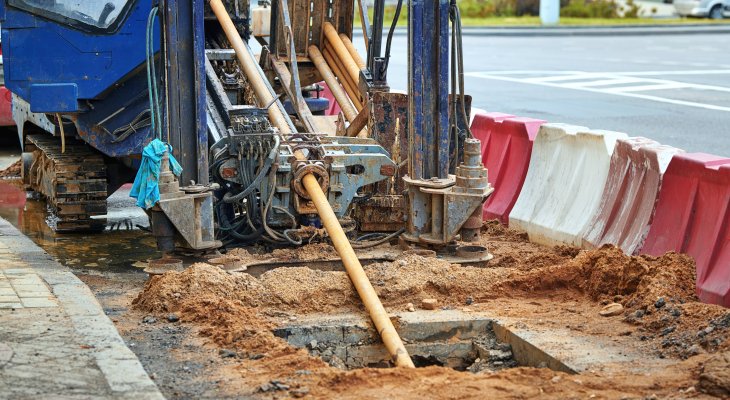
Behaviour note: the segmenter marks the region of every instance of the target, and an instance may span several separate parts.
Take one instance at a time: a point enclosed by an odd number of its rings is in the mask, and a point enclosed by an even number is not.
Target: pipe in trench
[[[338,220],[316,178],[311,174],[307,174],[303,179],[303,184],[311,198],[330,237],[343,262],[346,271],[362,300],[396,366],[414,368],[415,367],[404,345],[364,271]],[[274,97],[260,77],[257,70],[258,64],[247,50],[245,44],[236,29],[221,0],[209,0],[210,6],[224,30],[237,56],[239,62],[256,95],[261,102],[269,103]],[[279,107],[269,107],[269,114],[274,124],[285,134],[293,134]],[[300,160],[305,159],[304,153],[297,151],[294,156]]]

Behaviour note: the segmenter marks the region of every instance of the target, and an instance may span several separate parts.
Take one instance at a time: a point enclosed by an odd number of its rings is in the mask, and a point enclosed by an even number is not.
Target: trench
[[[572,369],[515,334],[495,320],[485,317],[468,315],[457,311],[418,311],[399,314],[392,319],[416,367],[438,366],[476,373],[495,371],[522,366],[549,368],[559,371],[573,373]],[[280,327],[274,330],[275,335],[286,340],[292,346],[304,349],[334,367],[349,370],[363,368],[391,368],[393,364],[377,333],[369,321],[348,315],[316,318]]]

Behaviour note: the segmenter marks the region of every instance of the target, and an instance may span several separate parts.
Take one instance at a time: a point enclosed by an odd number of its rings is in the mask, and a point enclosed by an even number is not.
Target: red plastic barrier
[[[339,115],[341,109],[334,96],[328,86],[325,82],[318,83],[325,88],[320,94],[320,96],[329,100],[329,108],[324,114],[330,116],[335,115]]]
[[[662,182],[662,177],[672,157],[684,151],[673,147],[661,145],[657,142],[646,138],[634,137],[617,141],[611,160],[608,178],[602,196],[598,211],[583,234],[583,248],[594,248],[606,244],[618,245],[626,254],[637,254],[641,248],[650,228]]]
[[[12,94],[5,86],[0,86],[0,126],[14,126],[15,124],[12,115]]]
[[[651,255],[660,255],[668,251],[676,251],[691,255],[697,262],[697,293],[702,301],[730,307],[730,159],[701,153],[675,155],[665,174],[653,222],[642,252]]]
[[[531,154],[533,142],[541,125],[547,121],[537,119],[518,117],[501,113],[477,113],[474,118],[471,128],[475,137],[482,141],[482,160],[489,173],[489,180],[495,190],[483,207],[483,220],[497,219],[507,226],[509,219],[509,214],[519,195],[526,176]]]

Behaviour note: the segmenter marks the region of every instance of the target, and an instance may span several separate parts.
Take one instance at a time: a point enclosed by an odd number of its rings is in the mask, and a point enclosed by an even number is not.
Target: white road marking
[[[724,92],[730,92],[730,87],[698,84],[661,79],[645,78],[638,78],[634,76],[678,75],[730,74],[730,70],[686,71],[651,71],[617,72],[550,71],[488,71],[465,73],[469,76],[485,79],[497,80],[567,89],[635,98],[670,104],[699,108],[718,111],[730,112],[730,107],[681,100],[646,94],[636,92],[642,92],[660,90],[693,89]],[[646,83],[643,85],[618,86],[628,83]],[[528,75],[522,77],[518,75]]]
[[[689,85],[677,82],[672,83],[668,83],[647,85],[609,88],[603,89],[611,93],[620,92],[635,92],[644,91],[665,90],[669,90],[685,88],[691,87]]]

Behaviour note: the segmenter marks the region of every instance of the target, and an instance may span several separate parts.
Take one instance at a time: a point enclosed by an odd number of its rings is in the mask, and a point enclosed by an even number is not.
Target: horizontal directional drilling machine
[[[13,114],[23,146],[22,179],[27,186],[45,197],[53,212],[52,227],[60,232],[104,230],[107,197],[124,184],[136,180],[133,192],[146,210],[159,250],[168,253],[182,248],[200,254],[217,249],[260,242],[296,246],[316,240],[332,241],[398,365],[411,363],[381,306],[371,306],[365,277],[353,249],[398,239],[405,246],[422,246],[446,255],[461,249],[460,255],[484,260],[489,256],[461,243],[478,241],[482,204],[492,191],[481,161],[481,145],[469,132],[470,99],[464,92],[460,19],[456,0],[398,0],[394,21],[384,21],[385,0],[375,0],[371,18],[363,0],[261,0],[252,11],[248,0],[0,0],[0,13],[6,86],[14,93]],[[392,42],[399,14],[408,13],[408,93],[390,90],[387,79]],[[335,116],[323,115],[329,101],[318,96],[325,82],[341,111]],[[359,55],[352,40],[364,40],[367,54]],[[262,49],[255,55],[250,43]]]

